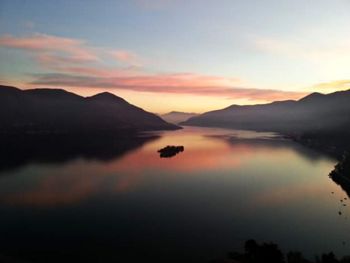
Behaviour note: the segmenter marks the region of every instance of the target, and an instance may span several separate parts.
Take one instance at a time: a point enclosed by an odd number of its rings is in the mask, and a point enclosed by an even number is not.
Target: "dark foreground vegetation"
[[[0,263],[42,263],[51,262],[55,263],[62,262],[85,262],[109,262],[113,263],[122,262],[164,262],[164,255],[160,254],[159,259],[156,255],[150,256],[148,252],[143,250],[137,251],[128,251],[133,256],[127,257],[123,257],[110,247],[100,247],[101,244],[87,250],[77,247],[75,251],[63,251],[58,252],[43,250],[39,248],[25,250],[20,253],[16,252],[4,255],[0,253]],[[290,251],[284,254],[277,244],[271,242],[258,244],[255,240],[251,239],[245,242],[243,252],[232,251],[227,253],[226,257],[221,259],[216,259],[208,261],[208,263],[350,263],[350,256],[338,257],[332,252],[327,252],[320,255],[315,255],[313,259],[306,258],[300,251]],[[172,259],[170,254],[168,262],[177,262]],[[193,261],[184,261],[177,261],[180,263]]]
[[[350,157],[349,152],[345,152],[339,162],[335,167],[333,171],[329,175],[332,180],[336,183],[340,185],[345,192],[346,192],[349,197],[350,195]]]
[[[320,256],[316,256],[314,260],[310,260],[305,258],[301,252],[291,251],[285,254],[281,251],[277,244],[271,243],[265,243],[259,244],[254,240],[249,240],[245,242],[244,249],[244,253],[236,252],[229,252],[227,258],[222,260],[214,260],[209,263],[213,263],[274,263],[350,263],[350,256],[346,256],[340,259],[335,256],[333,252],[325,253]]]
[[[343,176],[350,180],[350,156],[348,152],[345,152],[343,156],[339,163],[335,166],[335,168],[330,174],[330,176],[334,177]]]

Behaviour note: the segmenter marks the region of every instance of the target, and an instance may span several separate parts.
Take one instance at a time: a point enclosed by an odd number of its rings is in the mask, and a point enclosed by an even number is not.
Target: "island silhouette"
[[[171,146],[169,145],[165,147],[159,150],[158,149],[158,153],[160,153],[160,158],[170,158],[174,156],[179,153],[184,151],[184,146]]]

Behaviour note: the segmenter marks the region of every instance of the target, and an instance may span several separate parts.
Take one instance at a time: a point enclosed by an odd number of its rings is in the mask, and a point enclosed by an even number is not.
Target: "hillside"
[[[326,131],[330,131],[344,127],[350,127],[350,120],[349,116],[350,110],[350,90],[326,95],[315,93],[309,95],[297,101],[280,101],[267,104],[242,106],[233,105],[221,110],[211,111],[192,118],[182,124],[186,125],[201,126],[212,126],[229,128],[261,130],[268,131],[291,132]]]
[[[326,144],[328,149],[335,148],[342,151],[350,146],[349,138],[350,126],[350,90],[346,90],[325,95],[318,93],[313,93],[297,101],[280,101],[267,104],[243,106],[233,105],[223,109],[209,112],[203,114],[189,119],[188,121],[181,123],[182,125],[229,128],[279,132],[283,134],[290,135],[308,145],[321,148]]]
[[[123,99],[110,93],[105,92],[91,97],[84,97],[59,89],[43,89],[21,90],[13,87],[5,86],[0,86],[0,133],[7,133],[64,134],[101,134],[121,132],[178,129],[177,125],[169,124],[154,114],[148,112],[129,103]]]

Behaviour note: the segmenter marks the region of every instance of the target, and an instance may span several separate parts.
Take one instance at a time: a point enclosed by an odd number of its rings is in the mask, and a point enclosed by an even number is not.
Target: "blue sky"
[[[291,1],[227,0],[212,1],[206,0],[183,0],[76,1],[12,1],[1,0],[0,8],[0,81],[25,88],[42,87],[53,87],[64,88],[86,96],[104,90],[123,96],[130,101],[152,111],[182,110],[199,112],[236,103],[245,104],[265,102],[277,99],[297,98],[308,92],[314,91],[329,92],[348,88],[350,64],[350,38],[348,32],[350,25],[350,0]],[[88,74],[92,69],[104,69],[103,73]],[[80,57],[73,61],[68,61],[67,57],[73,58],[78,52]],[[49,43],[54,47],[48,47],[39,43]],[[163,103],[164,98],[171,103]],[[90,55],[88,59],[80,56]],[[86,86],[77,84],[78,80]],[[195,98],[197,103],[192,105]]]

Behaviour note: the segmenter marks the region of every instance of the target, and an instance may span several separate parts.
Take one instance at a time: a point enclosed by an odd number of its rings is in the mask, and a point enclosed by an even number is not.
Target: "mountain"
[[[109,134],[124,132],[144,131],[153,130],[169,130],[178,129],[179,127],[175,125],[167,123],[159,117],[131,104],[119,97],[107,92],[86,98],[60,89],[43,89],[21,90],[13,87],[5,86],[0,86],[0,132],[5,133],[74,134],[94,134],[98,133]]]
[[[161,118],[162,118],[166,121],[170,123],[177,124],[187,121],[189,118],[199,115],[195,113],[189,113],[183,112],[173,111],[162,115],[161,114]]]
[[[332,93],[327,95],[317,93],[311,94],[297,101],[290,100],[286,101],[280,101],[267,104],[242,106],[234,105],[228,107],[221,110],[211,111],[195,117],[190,118],[189,120],[182,123],[183,125],[204,126],[210,126],[243,129],[248,129],[268,131],[287,132],[296,132],[323,131],[339,129],[345,127],[350,127],[350,90]]]
[[[280,101],[267,104],[243,106],[235,105],[230,106],[221,110],[211,111],[189,119],[189,120],[180,124],[194,126],[219,127],[228,128],[278,132],[289,135],[315,147],[327,144],[328,148],[344,149],[344,147],[350,148],[350,141],[349,137],[350,131],[350,90],[327,94],[313,93],[297,101],[290,100],[286,101]]]

